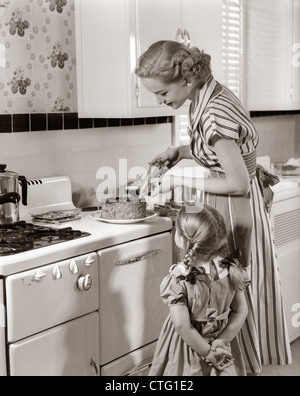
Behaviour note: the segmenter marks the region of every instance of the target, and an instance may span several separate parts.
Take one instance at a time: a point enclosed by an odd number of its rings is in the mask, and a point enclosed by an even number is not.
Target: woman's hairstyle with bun
[[[137,62],[135,72],[139,77],[144,78],[158,79],[160,81],[164,83],[173,83],[178,81],[183,78],[188,79],[194,78],[205,84],[211,75],[211,64],[210,66],[211,57],[207,54],[195,47],[190,48],[181,43],[174,41],[158,41],[150,46],[147,51],[140,56]]]

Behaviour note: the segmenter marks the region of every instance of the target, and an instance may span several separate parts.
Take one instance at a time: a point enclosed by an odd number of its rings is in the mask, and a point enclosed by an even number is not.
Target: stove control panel
[[[98,287],[98,257],[96,253],[92,253],[53,263],[36,269],[8,276],[5,281],[6,286],[8,342],[13,342],[49,328],[94,311],[99,308]]]

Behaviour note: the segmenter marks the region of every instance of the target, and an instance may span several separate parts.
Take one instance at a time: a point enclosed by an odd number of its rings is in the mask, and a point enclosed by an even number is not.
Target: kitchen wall
[[[75,25],[75,9],[74,0],[2,0],[0,10],[0,113],[8,113],[12,114],[21,113],[73,111],[77,111],[76,80]]]
[[[156,154],[166,149],[171,143],[171,123],[144,125],[125,127],[113,127],[75,130],[31,132],[25,133],[0,133],[0,155],[1,163],[7,164],[8,169],[15,171],[29,178],[63,175],[70,176],[72,184],[74,203],[79,206],[96,203],[94,192],[101,181],[96,178],[98,170],[103,167],[110,167],[116,171],[117,185],[119,178],[120,169],[124,170],[124,160],[127,160],[128,171],[135,167],[148,168],[147,162],[153,159]]]
[[[263,117],[254,117],[252,120],[260,136],[260,140],[257,152],[258,156],[265,155],[269,155],[272,162],[284,162],[293,157],[300,157],[300,114],[290,114],[288,115],[282,115]]]

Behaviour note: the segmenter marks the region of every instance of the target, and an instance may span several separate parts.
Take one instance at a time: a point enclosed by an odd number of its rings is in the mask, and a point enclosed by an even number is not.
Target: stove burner
[[[42,241],[46,241],[51,242],[57,240],[61,239],[60,238],[60,236],[56,235],[57,236],[53,235],[48,235],[46,236],[42,236],[41,239]]]
[[[10,255],[59,243],[91,235],[88,233],[74,230],[70,227],[60,229],[56,229],[45,226],[39,226],[24,222],[20,222],[10,225],[4,225],[0,226],[0,256]]]
[[[33,243],[30,241],[19,244],[17,243],[10,243],[0,242],[0,256],[9,255],[10,255],[22,252],[33,249]]]

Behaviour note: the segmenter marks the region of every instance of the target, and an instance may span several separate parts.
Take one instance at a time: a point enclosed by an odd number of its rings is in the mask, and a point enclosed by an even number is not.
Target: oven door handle
[[[118,260],[115,264],[115,266],[121,266],[130,264],[145,260],[149,259],[157,255],[161,252],[161,249],[154,249],[156,250],[151,250],[141,254],[129,257],[125,259]]]

